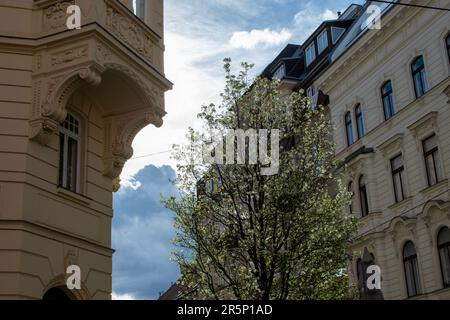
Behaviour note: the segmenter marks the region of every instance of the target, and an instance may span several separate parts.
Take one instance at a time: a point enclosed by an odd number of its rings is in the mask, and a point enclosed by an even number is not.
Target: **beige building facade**
[[[333,127],[333,137],[336,144],[336,156],[345,164],[342,168],[343,176],[349,190],[354,194],[352,205],[345,211],[357,215],[360,219],[358,234],[350,251],[353,257],[349,270],[353,281],[364,294],[364,284],[367,277],[361,260],[365,249],[381,269],[381,289],[385,299],[450,299],[450,194],[449,190],[450,164],[450,12],[446,11],[395,5],[382,7],[381,29],[364,29],[364,23],[368,18],[364,13],[346,34],[331,56],[331,65],[315,80],[314,85],[330,97],[329,111]],[[450,8],[450,1],[402,1],[407,3]]]
[[[0,0],[0,299],[36,299],[60,297],[74,299],[111,299],[112,251],[111,244],[112,194],[119,186],[119,176],[124,164],[133,154],[131,144],[138,131],[150,124],[161,127],[164,114],[164,92],[171,88],[171,84],[164,76],[163,0],[138,1],[140,12],[134,15],[132,1],[104,0]],[[67,269],[71,265],[79,266],[81,271],[81,289],[70,290],[66,287]],[[81,10],[81,29],[68,29],[67,21],[71,14],[67,8],[76,4]]]

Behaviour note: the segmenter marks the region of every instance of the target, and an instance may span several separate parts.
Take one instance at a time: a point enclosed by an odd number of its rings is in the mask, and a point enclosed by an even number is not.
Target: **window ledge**
[[[431,194],[435,193],[435,192],[444,188],[444,187],[448,187],[448,179],[445,179],[431,186],[429,186],[421,190],[420,191],[421,194],[428,196]]]
[[[68,190],[58,186],[57,191],[58,195],[68,200],[70,200],[84,206],[90,206],[92,199],[85,196]]]
[[[390,209],[396,211],[401,208],[405,206],[406,206],[412,202],[413,198],[414,197],[410,196],[406,198],[399,202],[397,202],[389,206],[388,209]]]

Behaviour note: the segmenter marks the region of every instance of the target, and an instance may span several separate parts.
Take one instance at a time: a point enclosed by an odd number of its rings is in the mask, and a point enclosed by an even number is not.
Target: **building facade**
[[[348,189],[353,195],[352,203],[345,211],[360,217],[358,234],[350,250],[352,257],[349,270],[354,283],[358,285],[362,298],[368,298],[365,285],[367,276],[363,261],[364,252],[369,253],[372,261],[381,268],[381,289],[385,299],[450,299],[450,195],[449,191],[450,161],[450,11],[395,5],[382,5],[381,10],[380,29],[367,28],[368,15],[363,12],[347,31],[330,56],[330,66],[314,79],[314,85],[329,97],[328,109],[333,126],[333,137],[336,144],[336,157],[343,162],[342,173]],[[406,3],[450,8],[449,1],[402,1]]]
[[[171,88],[171,84],[164,76],[163,0],[138,1],[137,15],[133,11],[133,0],[102,0],[0,0],[0,299],[31,299],[54,298],[87,299],[111,299],[112,250],[111,246],[112,194],[119,186],[119,176],[124,164],[133,154],[131,144],[138,131],[150,124],[161,127],[164,114],[164,92]],[[67,290],[67,266],[78,265],[81,271],[81,290]],[[77,5],[81,10],[81,29],[68,29],[67,21],[75,11],[71,11],[71,5]]]

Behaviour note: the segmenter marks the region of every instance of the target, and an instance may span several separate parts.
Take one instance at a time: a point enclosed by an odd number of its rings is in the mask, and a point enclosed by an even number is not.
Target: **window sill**
[[[68,190],[61,187],[57,187],[57,191],[58,195],[68,200],[73,201],[81,205],[86,206],[90,206],[92,199],[89,198],[85,196]]]
[[[448,187],[448,180],[446,179],[443,180],[431,186],[429,186],[421,190],[420,191],[421,194],[428,196],[435,193],[439,191],[444,191],[440,189],[443,189]]]

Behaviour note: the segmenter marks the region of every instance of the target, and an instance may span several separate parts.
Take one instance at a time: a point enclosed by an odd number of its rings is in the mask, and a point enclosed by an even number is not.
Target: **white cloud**
[[[249,32],[245,31],[234,32],[229,42],[233,48],[239,48],[252,49],[259,45],[268,46],[272,46],[279,45],[284,43],[292,37],[292,33],[288,30],[284,28],[279,32],[267,28],[262,30],[254,29]]]
[[[114,292],[112,292],[112,300],[137,300],[130,294],[118,294]]]

